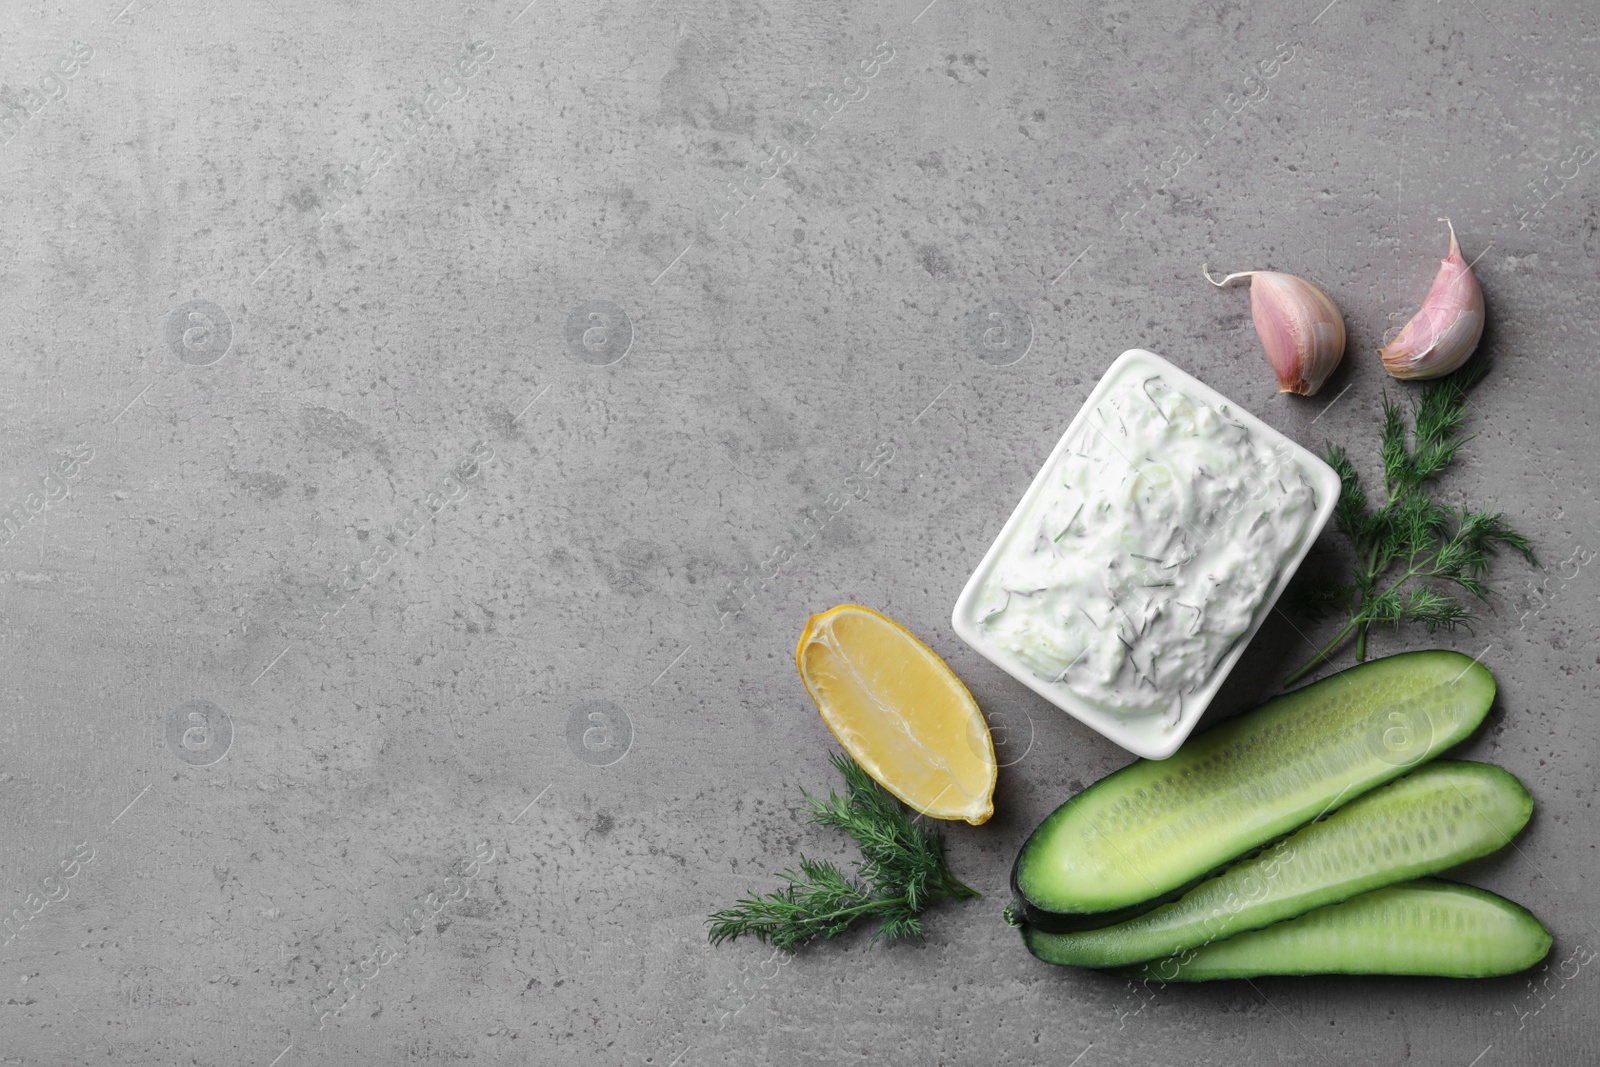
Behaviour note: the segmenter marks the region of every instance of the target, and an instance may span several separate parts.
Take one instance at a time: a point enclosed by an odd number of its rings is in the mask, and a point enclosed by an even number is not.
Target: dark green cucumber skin
[[[1019,903],[1016,910],[1039,928],[1061,930],[1089,928],[1123,920],[1179,894],[1237,858],[1278,839],[1313,818],[1402,775],[1465,739],[1478,727],[1494,700],[1494,677],[1473,659],[1447,650],[1404,653],[1359,665],[1272,700],[1202,732],[1166,761],[1139,760],[1081,790],[1044,819],[1021,848],[1012,869],[1012,886]],[[1109,901],[1068,900],[1048,885],[1051,867],[1071,865],[1073,856],[1058,854],[1062,846],[1051,841],[1054,831],[1086,805],[1121,790],[1136,804],[1145,789],[1177,788],[1172,782],[1188,778],[1190,792],[1209,788],[1210,794],[1246,791],[1262,774],[1262,757],[1253,755],[1239,763],[1227,759],[1232,749],[1274,744],[1291,747],[1293,760],[1275,767],[1284,772],[1325,762],[1324,751],[1306,730],[1318,717],[1350,732],[1357,727],[1334,703],[1343,687],[1353,682],[1380,686],[1385,676],[1400,679],[1421,670],[1442,680],[1406,702],[1379,706],[1365,714],[1364,735],[1349,743],[1372,746],[1393,735],[1417,740],[1416,750],[1382,754],[1359,775],[1329,779],[1325,795],[1319,795],[1230,837],[1194,836],[1190,855],[1165,859],[1182,864],[1168,877],[1142,878],[1137,891]],[[1436,724],[1424,701],[1449,688],[1458,703],[1447,720]],[[1425,744],[1420,730],[1409,736],[1384,725],[1394,719],[1426,725]]]
[[[1544,960],[1553,942],[1547,928],[1524,906],[1475,887],[1434,879],[1420,879],[1372,891],[1188,953],[1109,972],[1131,979],[1156,983],[1193,982],[1262,977],[1348,974],[1476,978],[1504,976],[1521,972]],[[1450,959],[1451,937],[1429,931],[1398,929],[1387,910],[1396,904],[1432,906],[1463,927],[1476,919],[1501,927],[1492,933],[1499,940],[1490,952],[1495,958],[1468,965]],[[1341,937],[1356,944],[1339,944]]]
[[[1030,952],[1046,963],[1103,968],[1124,966],[1191,950],[1392,884],[1440,872],[1501,849],[1528,822],[1533,800],[1516,777],[1493,765],[1463,761],[1438,761],[1368,794],[1292,835],[1255,858],[1241,862],[1172,903],[1115,926],[1057,933],[1024,927],[1023,939]]]

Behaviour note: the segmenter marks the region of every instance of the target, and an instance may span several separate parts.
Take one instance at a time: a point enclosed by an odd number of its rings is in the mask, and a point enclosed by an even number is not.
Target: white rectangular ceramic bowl
[[[1152,759],[1164,759],[1176,751],[1196,725],[1333,514],[1340,488],[1338,475],[1324,461],[1200,381],[1150,351],[1135,349],[1123,352],[1101,378],[1061,438],[960,594],[953,612],[953,626],[958,635],[981,654],[1053,704],[1135,754]],[[1303,468],[1317,496],[1314,518],[1298,550],[1282,564],[1279,579],[1256,608],[1250,628],[1214,669],[1208,683],[1185,698],[1176,722],[1163,726],[1149,716],[1121,715],[1077,697],[1062,687],[1053,687],[992,643],[980,629],[975,618],[975,602],[988,575],[1036,497],[1045,489],[1047,476],[1054,470],[1097,406],[1123,372],[1141,369],[1158,374],[1215,408],[1228,407],[1230,414],[1272,446],[1286,449]]]

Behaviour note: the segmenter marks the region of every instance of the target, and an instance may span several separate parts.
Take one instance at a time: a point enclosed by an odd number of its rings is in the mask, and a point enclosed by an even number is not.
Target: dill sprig
[[[946,864],[941,832],[921,823],[849,757],[834,753],[830,760],[846,781],[843,796],[831,789],[825,801],[802,792],[814,823],[844,831],[857,842],[862,858],[852,879],[831,863],[800,858],[798,871],[785,869],[780,875],[787,884],[776,892],[740,899],[736,905],[708,917],[710,943],[718,944],[748,935],[788,951],[814,940],[834,939],[859,920],[874,919],[878,924],[871,941],[924,936],[921,912],[939,900],[972,898],[981,895],[956,879]]]
[[[1374,509],[1344,448],[1329,444],[1324,457],[1340,476],[1341,492],[1334,513],[1335,526],[1350,538],[1358,563],[1353,578],[1311,585],[1302,597],[1314,609],[1347,611],[1350,619],[1326,645],[1284,680],[1291,686],[1336,652],[1354,634],[1356,661],[1365,661],[1369,628],[1418,621],[1430,631],[1470,626],[1473,615],[1469,602],[1450,590],[1451,586],[1484,602],[1487,598],[1486,572],[1497,547],[1509,547],[1536,565],[1531,541],[1507,525],[1501,514],[1443,506],[1431,496],[1432,483],[1448,468],[1466,439],[1460,435],[1469,409],[1468,394],[1489,372],[1489,358],[1482,351],[1453,373],[1429,383],[1409,408],[1414,427],[1408,428],[1405,408],[1385,394],[1380,452],[1384,468],[1385,502]]]

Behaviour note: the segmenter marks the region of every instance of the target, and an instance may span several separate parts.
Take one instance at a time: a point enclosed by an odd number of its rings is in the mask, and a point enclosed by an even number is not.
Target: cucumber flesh
[[[1479,725],[1495,697],[1495,682],[1489,671],[1467,656],[1447,651],[1421,651],[1371,661],[1279,697],[1198,735],[1166,761],[1140,760],[1096,782],[1063,804],[1042,822],[1021,849],[1012,876],[1024,918],[1039,926],[1094,925],[1193,883],[1232,860],[1407,772],[1468,737]]]
[[[1532,812],[1531,796],[1512,774],[1490,764],[1441,760],[1364,796],[1189,891],[1179,899],[1126,922],[1090,930],[1054,933],[1028,927],[1022,933],[1029,951],[1046,962],[1092,967],[1119,967],[1181,953],[1388,885],[1445,870],[1500,849],[1525,825]]]
[[[1158,961],[1117,971],[1130,979],[1161,982],[1191,982],[1276,975],[1371,974],[1471,978],[1509,975],[1529,968],[1544,958],[1553,944],[1549,932],[1531,912],[1516,903],[1475,887],[1431,879],[1421,879],[1365,893],[1340,903],[1320,907],[1298,917]]]

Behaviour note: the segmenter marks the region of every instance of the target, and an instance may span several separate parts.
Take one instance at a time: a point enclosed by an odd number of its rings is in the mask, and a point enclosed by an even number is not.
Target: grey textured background
[[[5,752],[0,780],[0,905],[25,919],[0,950],[0,1064],[277,1064],[380,1063],[841,1064],[1571,1064],[1593,1061],[1600,985],[1593,903],[1599,511],[1594,488],[1600,16],[1589,2],[1040,3],[447,2],[71,0],[9,5],[0,18],[0,77],[27,114],[0,148],[0,504],[28,517],[0,554]],[[1122,981],[1036,965],[998,918],[1013,851],[1050,807],[1128,758],[954,641],[947,616],[959,588],[1094,380],[1124,347],[1160,351],[1303,443],[1347,442],[1370,473],[1384,376],[1372,351],[1419,303],[1444,249],[1449,214],[1485,286],[1496,362],[1445,497],[1500,507],[1536,540],[1548,573],[1501,561],[1492,612],[1472,635],[1380,634],[1375,652],[1441,644],[1484,656],[1502,685],[1490,725],[1464,749],[1523,776],[1539,808],[1516,849],[1474,866],[1472,880],[1534,907],[1557,937],[1550,970],[1501,981],[1282,980],[1141,993]],[[992,823],[949,830],[953,868],[988,897],[935,912],[926,943],[870,947],[858,936],[785,960],[754,944],[708,949],[702,918],[806,854],[844,858],[844,844],[795,813],[800,789],[826,786],[829,738],[796,676],[791,651],[807,614],[850,599],[890,612],[948,657],[996,725],[1005,767]],[[1197,276],[1200,262],[1303,273],[1331,292],[1351,328],[1347,363],[1318,399],[1278,397],[1240,292],[1216,293]],[[1212,714],[1247,705],[1335,625],[1298,618],[1257,638]],[[433,88],[453,96],[373,174],[382,129]],[[415,906],[433,912],[413,938],[383,932]],[[472,77],[442,82],[477,43]],[[386,935],[399,957],[363,964]]]

